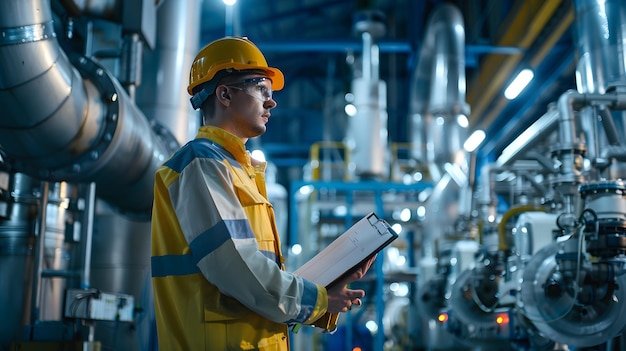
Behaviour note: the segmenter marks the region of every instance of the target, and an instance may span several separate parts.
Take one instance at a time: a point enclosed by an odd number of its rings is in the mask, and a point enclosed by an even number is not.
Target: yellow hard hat
[[[201,49],[196,56],[192,64],[190,72],[189,83],[187,90],[190,95],[194,94],[194,88],[213,79],[219,71],[230,69],[237,70],[243,70],[256,69],[266,71],[272,82],[272,90],[276,91],[282,89],[284,85],[284,74],[277,68],[269,67],[264,56],[257,46],[245,37],[224,37],[208,44]]]

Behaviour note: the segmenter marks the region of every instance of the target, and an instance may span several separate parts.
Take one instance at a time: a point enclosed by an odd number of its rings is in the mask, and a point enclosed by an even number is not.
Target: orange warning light
[[[358,347],[355,347],[351,350],[354,351],[362,351],[362,349],[361,348],[357,346]]]
[[[496,318],[496,323],[499,324],[505,324],[509,323],[509,317],[507,313],[501,313],[503,314],[499,314]]]
[[[438,321],[442,323],[446,322],[448,319],[448,314],[446,313],[440,313],[437,318]]]

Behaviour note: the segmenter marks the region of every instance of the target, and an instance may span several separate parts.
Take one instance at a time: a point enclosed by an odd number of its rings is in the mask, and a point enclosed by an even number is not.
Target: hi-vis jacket
[[[327,293],[325,288],[284,271],[273,209],[267,199],[264,174],[266,163],[253,164],[241,140],[219,128],[202,125],[195,139],[176,152],[156,173],[154,201],[152,216],[152,278],[159,347],[160,351],[223,350],[289,350],[288,324],[296,323],[311,324],[323,315],[327,308]]]

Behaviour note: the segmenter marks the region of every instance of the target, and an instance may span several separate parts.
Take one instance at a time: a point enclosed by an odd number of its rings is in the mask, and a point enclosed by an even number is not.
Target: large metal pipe
[[[410,99],[412,118],[412,131],[413,157],[423,161],[425,151],[431,177],[436,184],[428,200],[424,227],[429,229],[423,241],[425,259],[430,259],[438,254],[432,245],[441,243],[445,234],[449,234],[453,229],[451,225],[459,216],[459,201],[462,200],[461,189],[468,186],[466,173],[467,161],[461,144],[465,141],[466,129],[459,125],[457,120],[460,114],[468,115],[469,108],[465,101],[464,45],[465,39],[463,18],[458,8],[450,4],[444,4],[437,7],[428,20],[424,42],[420,52],[419,62],[412,76]],[[423,140],[427,146],[420,145]]]
[[[622,0],[607,0],[603,1],[591,0],[574,0],[576,19],[575,23],[577,38],[578,59],[577,68],[577,76],[578,90],[582,93],[604,93],[612,87],[619,86],[626,87],[626,50],[624,41],[626,37],[626,3]]]
[[[425,37],[420,52],[418,64],[412,74],[410,86],[410,135],[413,147],[412,156],[419,161],[438,165],[430,171],[437,181],[443,164],[454,160],[458,152],[462,150],[462,144],[465,140],[465,133],[456,121],[459,114],[469,116],[469,106],[466,102],[465,57],[465,37],[463,17],[458,8],[451,4],[442,4],[429,16]],[[439,117],[443,117],[437,123],[434,120]]]
[[[149,119],[163,126],[166,130],[171,132],[179,144],[183,144],[195,135],[200,121],[199,114],[191,106],[186,89],[188,82],[190,68],[200,44],[200,32],[198,28],[200,22],[201,6],[201,0],[179,0],[164,2],[157,12],[157,29],[156,44],[154,50],[144,50],[143,61],[144,72],[142,85],[137,89],[137,104]]]
[[[614,91],[623,97],[626,92],[626,2],[619,0],[594,1],[590,0],[574,0],[576,18],[575,29],[578,58],[576,73],[578,92],[582,94],[604,94]],[[582,122],[596,129],[597,120],[596,113],[600,116],[604,134],[592,134],[586,130],[588,149],[587,156],[598,163],[603,168],[608,165],[609,159],[603,159],[604,149],[619,149],[622,142],[618,135],[624,134],[626,111],[611,113],[607,105],[599,104],[593,114],[581,114],[580,118],[584,118]],[[610,170],[613,178],[623,178],[626,173],[625,165],[612,162]],[[621,113],[621,120],[614,124],[614,118]]]
[[[508,166],[525,155],[526,152],[537,146],[538,143],[542,142],[548,138],[550,134],[554,133],[557,129],[559,121],[559,111],[555,104],[549,106],[549,110],[535,122],[525,130],[504,149],[496,161],[496,166],[501,167]]]
[[[164,145],[152,130],[148,122],[117,81],[96,63],[85,57],[74,57],[72,62],[59,46],[54,30],[49,0],[12,0],[0,2],[0,26],[3,32],[0,42],[0,103],[6,108],[0,119],[0,138],[5,161],[17,170],[43,180],[96,183],[99,196],[123,212],[146,215],[151,208],[154,171],[168,154]]]

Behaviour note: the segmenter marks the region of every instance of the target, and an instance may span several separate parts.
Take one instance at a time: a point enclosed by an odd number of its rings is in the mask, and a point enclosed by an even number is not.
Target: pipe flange
[[[120,97],[119,93],[120,89],[109,75],[106,69],[102,66],[88,57],[77,55],[71,55],[70,59],[83,78],[87,79],[96,87],[103,105],[103,109],[104,115],[102,119],[102,123],[97,139],[89,150],[83,153],[75,159],[72,165],[54,170],[49,170],[51,179],[62,179],[62,175],[68,174],[76,178],[76,175],[80,174],[79,179],[89,179],[98,171],[98,167],[93,167],[99,161],[115,137],[118,126],[120,115]]]
[[[626,192],[626,185],[623,180],[602,180],[600,181],[591,182],[580,186],[579,193],[583,198],[587,197],[591,195],[603,194],[609,194],[624,195]]]
[[[550,148],[550,152],[553,156],[557,156],[563,154],[569,154],[571,153],[577,155],[586,155],[586,145],[583,143],[558,143]]]

